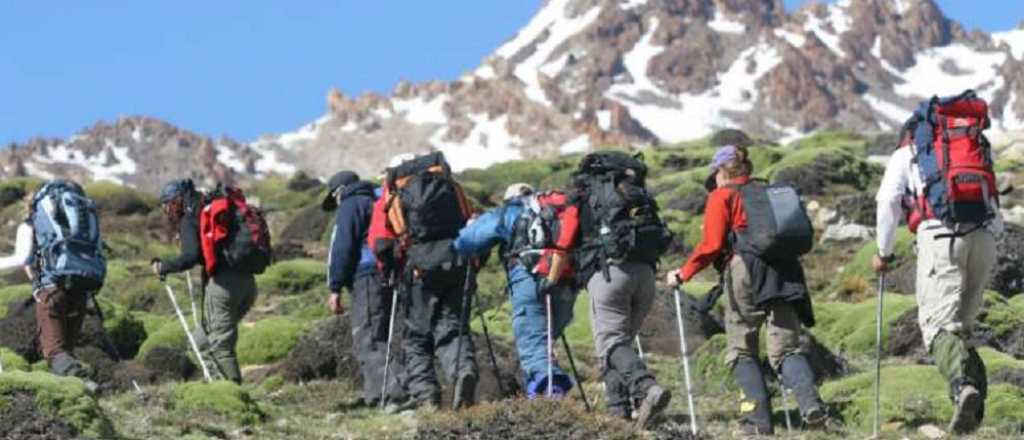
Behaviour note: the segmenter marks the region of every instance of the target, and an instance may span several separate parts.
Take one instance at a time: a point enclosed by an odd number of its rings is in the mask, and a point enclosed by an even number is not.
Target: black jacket
[[[806,327],[814,327],[815,321],[810,296],[806,284],[805,275],[800,261],[796,258],[778,261],[767,262],[756,256],[746,253],[740,253],[749,274],[751,286],[755,293],[757,305],[764,305],[774,301],[780,301],[792,304],[796,309],[797,314]]]
[[[181,252],[178,256],[162,262],[161,269],[161,275],[189,270],[197,265],[204,266],[204,259],[202,253],[200,238],[199,217],[202,196],[197,195],[185,203],[185,212],[179,224],[179,234],[181,246]]]

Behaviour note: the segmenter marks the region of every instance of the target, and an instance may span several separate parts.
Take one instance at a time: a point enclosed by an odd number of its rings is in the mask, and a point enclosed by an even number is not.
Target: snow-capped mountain
[[[375,175],[394,153],[443,150],[456,169],[479,167],[501,161],[584,151],[607,144],[666,144],[700,138],[722,128],[739,128],[785,142],[823,128],[839,126],[869,132],[896,130],[918,102],[934,94],[955,94],[971,87],[990,102],[996,133],[1024,129],[1024,28],[999,33],[969,32],[944,16],[933,0],[842,0],[829,4],[812,4],[787,15],[780,0],[547,0],[528,24],[477,67],[454,82],[399,83],[389,96],[370,94],[350,98],[335,90],[328,91],[326,114],[294,132],[265,136],[251,143],[205,139],[147,118],[126,118],[112,125],[100,124],[67,141],[34,141],[8,154],[6,172],[50,173],[74,170],[93,178],[109,178],[143,186],[178,173],[233,175],[289,174],[298,168],[323,177],[343,167]]]

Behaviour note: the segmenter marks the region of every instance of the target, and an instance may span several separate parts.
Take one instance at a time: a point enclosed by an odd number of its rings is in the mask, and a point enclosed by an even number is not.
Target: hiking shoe
[[[472,374],[468,374],[460,377],[456,384],[455,393],[455,399],[452,405],[454,409],[461,409],[473,405],[474,403],[477,381],[476,375]]]
[[[637,415],[636,426],[641,429],[646,429],[652,420],[665,409],[671,399],[671,392],[663,388],[659,385],[655,384],[648,388],[645,398],[638,408]]]
[[[808,427],[813,429],[824,426],[830,418],[827,409],[823,405],[812,409],[805,415],[803,417],[804,424]]]
[[[764,436],[774,436],[774,431],[771,426],[764,427],[750,421],[745,420],[741,420],[733,431],[732,437],[737,438],[754,438]]]
[[[969,384],[965,384],[960,389],[957,395],[955,411],[948,430],[953,433],[959,435],[972,433],[977,427],[980,421],[978,416],[983,403],[983,399],[981,394],[977,388]]]

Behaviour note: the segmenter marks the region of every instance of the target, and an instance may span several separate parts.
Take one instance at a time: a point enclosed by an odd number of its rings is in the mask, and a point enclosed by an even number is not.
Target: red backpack
[[[905,139],[912,138],[916,148],[915,162],[919,168],[925,186],[915,202],[908,225],[914,233],[923,219],[939,219],[954,232],[953,237],[965,235],[988,224],[996,215],[999,194],[997,189],[990,144],[982,132],[990,127],[987,103],[970,90],[958,96],[943,98],[935,97],[923,103],[904,127]],[[976,226],[968,231],[960,231],[960,224],[971,224]]]
[[[230,186],[219,186],[216,190],[207,196],[206,204],[200,214],[200,225],[201,247],[205,262],[205,271],[210,276],[223,264],[238,272],[254,274],[261,274],[271,264],[272,256],[269,228],[262,211],[257,208],[249,206],[241,190]]]

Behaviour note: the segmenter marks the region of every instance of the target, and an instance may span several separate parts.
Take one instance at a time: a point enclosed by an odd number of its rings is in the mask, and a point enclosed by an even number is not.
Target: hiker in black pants
[[[353,333],[353,352],[360,365],[363,378],[362,404],[369,407],[377,406],[382,393],[389,328],[389,317],[392,305],[392,288],[385,277],[378,272],[376,258],[370,250],[366,241],[377,191],[372,183],[359,180],[359,176],[351,171],[342,171],[332,176],[328,183],[329,192],[321,204],[325,211],[336,211],[328,261],[328,285],[330,292],[328,307],[333,314],[340,314],[344,312],[340,297],[342,289],[348,289],[352,296],[348,315]],[[395,372],[397,365],[392,361],[388,390],[385,399],[391,402],[404,401],[404,394],[397,382]]]
[[[451,244],[470,216],[469,207],[461,188],[452,178],[449,167],[441,153],[432,153],[403,163],[389,170],[381,199],[375,204],[368,241],[385,271],[394,270],[400,273],[405,309],[405,329],[402,347],[405,355],[405,387],[411,398],[405,408],[441,405],[441,392],[434,366],[435,354],[446,371],[450,383],[454,383],[454,409],[473,404],[479,376],[465,313],[472,284],[471,273],[466,262],[457,258]]]

